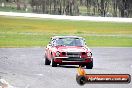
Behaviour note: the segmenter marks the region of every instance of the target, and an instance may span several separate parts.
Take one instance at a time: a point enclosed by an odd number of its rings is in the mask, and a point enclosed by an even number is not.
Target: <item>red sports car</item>
[[[85,41],[82,37],[72,36],[56,36],[52,37],[50,42],[47,46],[45,52],[45,65],[50,65],[51,62],[52,66],[53,67],[57,67],[57,65],[75,65],[84,66],[82,67],[86,66],[87,69],[92,69],[93,67],[93,61],[92,54],[91,50],[87,47]]]

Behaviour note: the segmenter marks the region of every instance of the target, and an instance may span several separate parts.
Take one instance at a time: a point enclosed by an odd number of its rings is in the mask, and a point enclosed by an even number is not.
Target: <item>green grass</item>
[[[80,21],[76,21],[60,20],[46,19],[32,18],[16,17],[12,17],[0,16],[0,47],[27,47],[42,46],[46,46],[48,43],[51,37],[55,35],[76,35],[81,36],[85,38],[88,45],[92,47],[115,47],[132,47],[132,23],[121,23],[103,22],[98,22]]]

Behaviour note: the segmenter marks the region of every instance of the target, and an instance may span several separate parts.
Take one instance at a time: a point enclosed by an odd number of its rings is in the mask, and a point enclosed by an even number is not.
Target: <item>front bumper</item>
[[[73,57],[75,58],[71,57],[73,58],[65,57],[55,57],[54,60],[55,63],[62,65],[87,65],[88,63],[93,61],[93,58],[77,58]]]

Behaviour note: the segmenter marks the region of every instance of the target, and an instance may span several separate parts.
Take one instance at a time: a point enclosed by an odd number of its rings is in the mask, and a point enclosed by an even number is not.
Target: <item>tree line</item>
[[[100,16],[107,17],[105,16],[120,17],[132,17],[132,0],[0,0],[1,2],[5,2],[16,3],[16,7],[18,10],[23,8],[25,9],[30,6],[30,9],[33,11],[31,12],[38,13],[48,14],[65,15],[77,16],[80,15]]]

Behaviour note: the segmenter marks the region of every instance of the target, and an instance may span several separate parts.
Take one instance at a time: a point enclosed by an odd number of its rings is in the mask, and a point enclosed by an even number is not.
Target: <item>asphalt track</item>
[[[1,79],[5,79],[11,86],[14,86],[14,88],[130,88],[132,87],[132,83],[126,84],[86,84],[83,86],[78,85],[76,81],[76,75],[78,66],[61,66],[53,68],[53,67],[44,65],[44,48],[0,48],[0,77]],[[115,48],[110,47],[112,48],[91,48],[93,52],[94,60],[94,67],[92,70],[86,69],[85,69],[88,74],[112,74],[110,73],[118,74],[122,73],[123,74],[128,74],[132,75],[132,47],[130,48],[125,48],[117,47],[119,48],[113,47]]]

